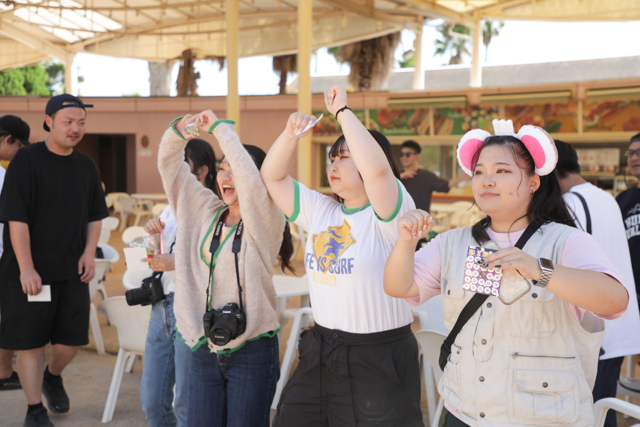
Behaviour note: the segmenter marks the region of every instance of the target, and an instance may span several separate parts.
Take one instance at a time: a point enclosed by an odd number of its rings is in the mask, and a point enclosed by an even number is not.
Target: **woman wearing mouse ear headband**
[[[524,125],[516,135],[511,121],[494,121],[495,137],[483,130],[472,130],[463,136],[457,150],[458,161],[463,170],[472,177],[472,189],[475,202],[488,216],[473,226],[451,230],[438,236],[413,256],[415,241],[433,227],[433,221],[425,211],[411,211],[400,220],[400,236],[386,264],[384,282],[386,292],[416,306],[438,294],[442,295],[445,324],[450,331],[457,326],[443,346],[440,360],[444,372],[438,388],[448,410],[445,426],[548,426],[562,424],[585,427],[594,425],[591,391],[595,378],[604,320],[618,318],[626,309],[628,297],[620,275],[592,236],[575,228],[564,203],[554,168],[558,160],[553,139],[540,128]],[[501,248],[479,262],[487,269],[516,270],[513,277],[525,285],[518,298],[504,299],[502,287],[498,297],[482,295],[464,284],[470,247],[480,246],[491,240]],[[472,299],[479,303],[468,310],[462,311]],[[535,285],[518,279],[518,274]]]

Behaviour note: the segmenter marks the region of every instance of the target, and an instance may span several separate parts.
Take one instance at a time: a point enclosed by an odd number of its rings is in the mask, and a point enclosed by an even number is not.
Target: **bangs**
[[[328,158],[330,159],[334,157],[337,157],[342,153],[349,150],[345,150],[344,147],[346,143],[346,139],[342,134],[336,141],[331,148],[328,154]]]

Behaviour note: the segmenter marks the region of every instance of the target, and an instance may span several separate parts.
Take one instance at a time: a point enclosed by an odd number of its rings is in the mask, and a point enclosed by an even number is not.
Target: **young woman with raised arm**
[[[299,344],[300,360],[298,367],[283,391],[273,426],[423,426],[420,404],[420,383],[417,342],[410,329],[412,318],[409,306],[402,301],[385,295],[382,280],[384,263],[398,235],[398,218],[416,206],[398,179],[399,173],[388,141],[382,134],[367,130],[347,106],[347,95],[344,89],[334,86],[325,95],[327,110],[335,115],[344,133],[333,146],[330,153],[331,164],[327,173],[335,199],[311,190],[291,178],[287,172],[301,135],[296,136],[296,129],[303,129],[314,117],[298,113],[291,115],[285,129],[270,150],[261,172],[269,193],[288,218],[309,233],[305,251],[305,262],[315,323],[314,328],[303,333]]]
[[[590,235],[575,228],[564,203],[555,170],[557,155],[552,137],[537,127],[525,126],[515,135],[511,121],[494,121],[495,136],[478,129],[466,133],[458,147],[458,160],[463,170],[472,177],[472,189],[475,202],[488,216],[472,227],[454,229],[438,236],[414,255],[415,242],[433,227],[433,221],[427,212],[417,210],[405,214],[399,224],[399,238],[385,267],[384,280],[385,292],[417,306],[437,294],[442,294],[445,326],[451,330],[467,304],[478,291],[490,295],[464,325],[450,347],[443,346],[451,354],[440,362],[446,366],[438,388],[448,410],[445,426],[547,426],[568,425],[585,427],[594,425],[591,390],[594,384],[604,323],[602,319],[616,319],[626,310],[628,296],[620,275],[600,247]],[[494,241],[500,250],[478,258],[478,247]]]
[[[188,422],[190,426],[224,427],[269,426],[271,404],[280,372],[278,339],[277,300],[272,280],[274,262],[279,258],[283,267],[288,267],[293,249],[290,234],[286,235],[285,218],[270,198],[261,180],[259,170],[266,154],[259,147],[241,144],[233,122],[219,119],[208,109],[196,116],[187,115],[174,121],[163,137],[159,152],[159,168],[169,201],[178,222],[175,250],[176,283],[175,306],[176,328],[181,337],[192,350],[189,389]],[[216,177],[216,195],[199,183],[184,160],[185,145],[194,135],[186,130],[194,126],[216,137],[224,156]]]

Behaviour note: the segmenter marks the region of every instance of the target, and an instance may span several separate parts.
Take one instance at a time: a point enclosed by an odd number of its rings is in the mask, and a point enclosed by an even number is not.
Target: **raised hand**
[[[149,234],[161,234],[164,229],[165,225],[158,217],[158,219],[152,218],[147,223],[144,227],[144,230]]]
[[[542,273],[538,260],[525,252],[513,246],[498,251],[486,257],[484,261],[483,267],[490,268],[515,269],[525,278],[531,280],[539,280]]]
[[[291,114],[286,125],[285,133],[289,139],[297,138],[301,138],[309,134],[313,130],[311,129],[301,134],[297,135],[296,136],[296,132],[302,130],[310,123],[316,120],[315,116],[297,112],[292,114]]]
[[[416,241],[427,235],[432,229],[434,225],[434,221],[430,214],[423,210],[417,209],[408,212],[402,216],[399,222],[399,229],[400,233],[399,240],[406,241],[404,242]]]
[[[331,114],[335,115],[338,110],[343,107],[347,105],[347,94],[344,88],[334,85],[329,90],[325,92],[325,104],[328,110]]]
[[[186,114],[182,119],[174,124],[175,129],[184,139],[188,140],[196,138],[196,137],[185,130],[186,126],[191,124],[195,122],[198,116],[189,115],[191,114]]]
[[[196,121],[196,125],[200,128],[202,132],[207,133],[212,125],[219,119],[212,110],[206,110],[199,113],[196,117],[195,115]]]

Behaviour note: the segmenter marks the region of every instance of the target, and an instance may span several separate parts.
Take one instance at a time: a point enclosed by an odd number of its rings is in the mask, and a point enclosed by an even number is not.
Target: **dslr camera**
[[[236,338],[245,332],[246,328],[246,315],[243,309],[239,307],[237,303],[229,303],[217,310],[211,309],[206,312],[203,317],[203,321],[205,336],[209,338],[216,346],[223,346],[227,344],[232,340]]]
[[[127,290],[125,294],[127,304],[130,306],[139,305],[146,306],[162,300],[166,298],[160,276],[153,275],[143,280],[141,288]]]

